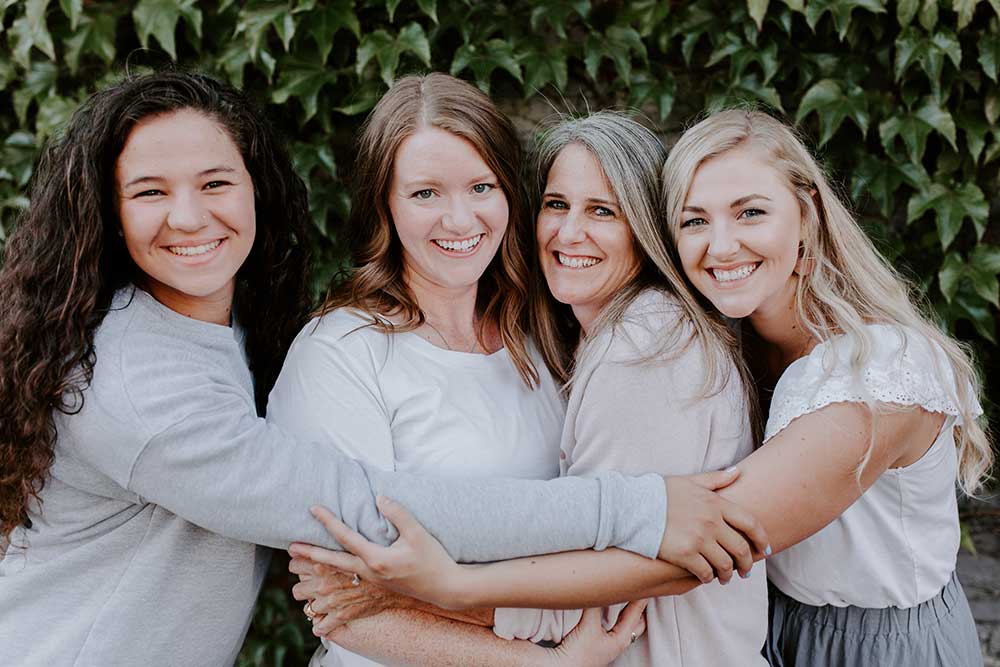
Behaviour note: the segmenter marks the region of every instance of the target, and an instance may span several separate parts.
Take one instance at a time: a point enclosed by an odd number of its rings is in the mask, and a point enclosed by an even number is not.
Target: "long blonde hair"
[[[629,226],[640,265],[638,275],[604,306],[587,339],[594,339],[600,331],[621,322],[627,308],[642,291],[652,288],[672,294],[682,310],[672,331],[663,331],[658,349],[650,350],[647,360],[667,358],[668,350],[678,353],[694,342],[701,346],[705,362],[705,381],[702,390],[706,395],[722,391],[729,379],[732,365],[739,371],[745,393],[754,390],[733,333],[718,315],[700,305],[685,282],[672,246],[666,238],[659,174],[667,152],[659,138],[644,126],[620,113],[601,110],[580,118],[564,119],[542,133],[537,140],[532,154],[533,180],[532,204],[539,211],[551,167],[563,149],[572,144],[586,148],[599,163]],[[547,365],[563,383],[571,381],[574,353],[580,338],[580,331],[568,307],[555,301],[548,291],[543,277],[537,271],[532,309],[534,330]],[[751,395],[745,394],[755,431],[759,424]],[[693,334],[688,340],[679,339],[687,330],[683,323],[689,323]]]
[[[332,287],[316,314],[321,316],[343,306],[366,313],[372,326],[387,333],[412,331],[426,320],[404,278],[402,247],[390,214],[388,199],[396,152],[405,139],[423,127],[442,129],[471,143],[496,177],[509,205],[508,226],[499,250],[480,278],[477,299],[480,327],[477,335],[482,343],[484,326],[496,323],[502,341],[524,383],[535,386],[540,379],[527,351],[529,268],[529,221],[521,174],[523,151],[513,124],[484,93],[471,84],[442,73],[407,76],[396,81],[375,106],[365,122],[358,141],[351,214],[346,228],[353,263],[346,280]],[[401,322],[391,322],[387,315],[401,315]]]
[[[872,340],[866,324],[878,323],[900,325],[935,343],[943,351],[955,379],[954,400],[964,423],[956,432],[960,486],[966,494],[974,494],[988,477],[993,458],[988,436],[974,412],[981,385],[968,348],[942,332],[919,308],[908,284],[879,253],[832,188],[816,160],[791,128],[765,113],[751,110],[732,109],[716,112],[687,130],[675,145],[663,169],[663,189],[668,204],[669,228],[676,241],[682,218],[682,209],[697,168],[705,161],[740,146],[751,146],[785,177],[802,210],[802,256],[809,268],[799,274],[795,296],[797,316],[815,339],[823,342],[843,333],[853,342],[851,361],[852,370],[859,375],[871,355]],[[871,445],[859,465],[859,473],[872,457]]]

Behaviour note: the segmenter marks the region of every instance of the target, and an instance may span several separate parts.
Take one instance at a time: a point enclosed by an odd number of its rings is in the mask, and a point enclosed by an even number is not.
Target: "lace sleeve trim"
[[[929,341],[904,334],[900,329],[883,325],[870,325],[872,352],[862,373],[853,373],[849,361],[853,345],[844,335],[818,345],[808,356],[794,361],[781,377],[775,390],[764,436],[765,442],[787,427],[794,419],[838,402],[879,402],[919,406],[929,411],[959,416],[960,412],[954,398],[952,374],[941,353]]]

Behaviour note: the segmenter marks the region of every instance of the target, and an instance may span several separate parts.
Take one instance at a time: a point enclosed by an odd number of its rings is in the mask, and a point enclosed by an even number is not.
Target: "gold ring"
[[[310,619],[314,619],[317,615],[312,605],[312,601],[311,600],[306,603],[304,607],[304,612],[306,616]]]

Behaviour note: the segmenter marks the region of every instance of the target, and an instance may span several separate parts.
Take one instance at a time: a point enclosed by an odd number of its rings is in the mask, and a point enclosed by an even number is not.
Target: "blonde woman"
[[[991,449],[978,419],[978,380],[965,350],[931,323],[914,304],[905,283],[875,249],[830,186],[819,165],[790,128],[762,112],[731,110],[713,114],[684,133],[663,168],[671,231],[688,280],[709,303],[729,318],[742,318],[746,357],[752,364],[765,408],[770,402],[763,445],[741,465],[742,479],[723,493],[755,507],[778,552],[768,563],[771,592],[770,628],[765,653],[772,665],[946,665],[950,667],[982,665],[975,625],[954,571],[959,541],[955,480],[967,494],[978,490],[991,464]]]

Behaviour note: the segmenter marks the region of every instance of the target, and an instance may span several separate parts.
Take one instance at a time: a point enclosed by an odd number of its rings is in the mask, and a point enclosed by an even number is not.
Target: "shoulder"
[[[834,403],[885,403],[918,406],[928,411],[956,415],[960,414],[955,391],[955,380],[948,358],[939,344],[915,329],[893,324],[871,324],[863,327],[859,333],[837,335],[818,345],[807,355],[793,362],[784,372],[776,385],[764,440],[776,434],[798,416],[815,411]]]
[[[385,356],[389,347],[390,335],[372,326],[373,318],[365,313],[347,308],[340,308],[323,315],[315,317],[304,326],[294,340],[288,354],[289,359],[302,357],[309,358],[315,355],[333,355],[351,357],[359,355],[366,357]]]
[[[621,361],[647,359],[651,357],[670,356],[672,352],[680,352],[694,334],[691,324],[676,298],[665,291],[651,288],[639,293],[626,309],[620,321],[609,327],[609,359]]]

